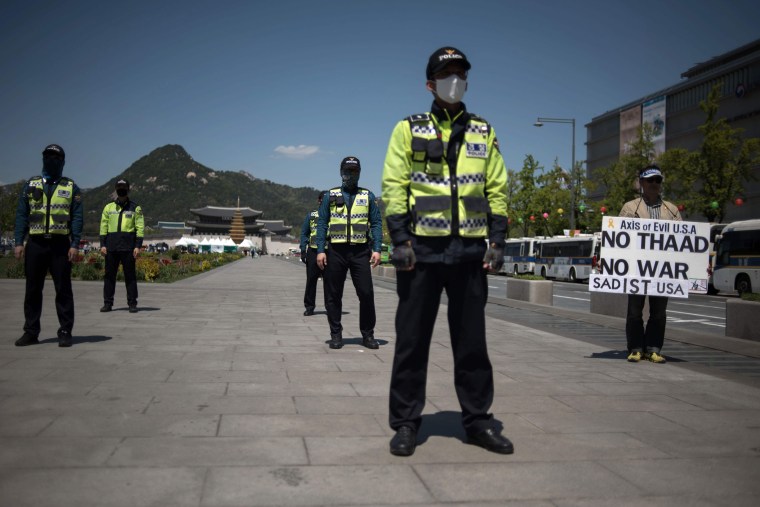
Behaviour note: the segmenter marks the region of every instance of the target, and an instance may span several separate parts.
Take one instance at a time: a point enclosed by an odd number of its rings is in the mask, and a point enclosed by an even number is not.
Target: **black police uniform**
[[[83,218],[80,188],[71,180],[61,176],[59,167],[59,174],[43,178],[35,177],[27,181],[19,196],[16,213],[15,230],[15,246],[24,245],[24,238],[29,235],[24,251],[26,286],[24,302],[24,336],[16,345],[27,345],[31,343],[21,343],[27,335],[35,341],[41,332],[40,319],[42,311],[44,282],[49,272],[52,277],[56,292],[55,303],[59,323],[58,336],[61,340],[67,337],[69,346],[75,317],[73,292],[71,281],[71,263],[68,258],[69,248],[78,248],[82,232]],[[30,200],[39,201],[43,192],[49,201],[56,195],[66,194],[69,181],[72,185],[68,215],[68,222],[57,224],[68,233],[52,233],[47,218],[41,227],[37,225],[35,233],[30,233]],[[52,152],[64,156],[63,149],[56,145],[49,145],[42,153]],[[51,206],[47,206],[49,215]]]
[[[327,254],[327,263],[324,274],[325,292],[325,300],[331,336],[334,339],[342,339],[342,300],[346,276],[350,271],[352,281],[360,302],[360,313],[359,317],[360,331],[364,339],[374,339],[374,330],[376,319],[370,260],[373,251],[380,252],[382,236],[382,218],[373,193],[369,192],[369,234],[365,243],[337,243],[328,238],[327,230],[330,219],[330,199],[325,198],[320,206],[317,233],[317,252]],[[344,189],[342,194],[349,215],[357,193],[351,193]],[[324,249],[329,239],[329,249]]]

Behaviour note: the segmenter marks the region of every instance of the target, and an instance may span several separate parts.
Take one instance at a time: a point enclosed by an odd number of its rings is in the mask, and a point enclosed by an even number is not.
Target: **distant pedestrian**
[[[323,200],[323,197],[326,192],[319,192],[317,199],[318,207],[307,214],[302,225],[301,232],[300,248],[301,260],[306,266],[306,285],[304,295],[304,305],[305,307],[304,316],[309,316],[314,315],[316,303],[316,290],[319,277],[323,275],[323,270],[317,265],[317,245],[316,241],[318,220],[319,216],[319,208]],[[323,282],[323,291],[326,292],[326,287]]]
[[[122,265],[127,293],[128,308],[130,313],[136,313],[138,293],[136,275],[136,260],[139,256],[143,241],[144,233],[144,219],[142,207],[129,198],[130,183],[124,179],[119,179],[115,184],[116,199],[105,206],[102,213],[100,225],[100,251],[105,257],[105,275],[103,295],[104,304],[100,312],[110,312],[113,306],[116,280],[119,264]]]
[[[386,207],[386,219],[393,246],[391,261],[397,269],[397,290],[399,301],[395,320],[396,342],[390,387],[389,424],[396,433],[390,443],[390,453],[406,457],[414,453],[424,405],[429,351],[442,291],[446,290],[451,348],[454,358],[454,381],[468,442],[496,453],[511,454],[514,445],[500,433],[489,411],[494,396],[493,371],[487,351],[485,320],[485,309],[488,293],[487,270],[498,272],[502,265],[507,221],[507,175],[494,130],[484,119],[468,112],[462,101],[471,64],[462,52],[452,47],[444,47],[431,54],[426,69],[426,87],[435,97],[430,112],[412,115],[397,123],[391,135],[383,170],[382,193]]]
[[[52,143],[44,149],[42,175],[33,177],[24,185],[18,201],[15,225],[15,259],[24,258],[26,281],[24,308],[25,322],[23,335],[15,342],[15,346],[25,346],[39,343],[40,326],[45,278],[49,272],[53,280],[56,293],[55,304],[60,327],[57,332],[59,347],[68,347],[72,345],[72,331],[74,323],[74,300],[71,282],[71,264],[77,256],[83,225],[83,214],[81,192],[73,180],[62,176],[65,159],[65,153],[62,147]],[[28,232],[28,241],[24,247],[24,240]]]
[[[629,362],[639,362],[642,358],[655,363],[665,363],[666,359],[661,354],[664,338],[668,297],[629,294],[626,321],[626,334]],[[681,221],[682,217],[677,207],[672,203],[662,200],[661,194],[664,177],[659,166],[651,164],[640,171],[639,179],[640,197],[625,203],[620,213],[620,217]],[[643,318],[643,310],[647,297],[649,301],[649,318],[645,328]]]
[[[373,192],[358,186],[361,169],[359,158],[346,156],[340,164],[341,186],[330,190],[320,207],[317,230],[317,264],[324,270],[325,296],[330,335],[329,348],[340,349],[343,345],[341,317],[343,291],[347,274],[350,270],[353,284],[360,302],[359,324],[363,345],[371,350],[380,347],[374,336],[376,319],[371,268],[379,265],[382,235],[382,217]]]

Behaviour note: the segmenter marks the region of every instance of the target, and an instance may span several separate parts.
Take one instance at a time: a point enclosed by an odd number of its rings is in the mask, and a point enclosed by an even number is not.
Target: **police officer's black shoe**
[[[59,330],[58,333],[59,344],[58,342],[59,347],[72,347],[72,341],[71,332],[64,330]]]
[[[135,304],[131,305],[129,305],[129,310],[128,308],[129,313],[136,313],[138,312],[137,305]]]
[[[310,316],[314,315],[314,309],[312,308],[308,308],[304,311],[303,315],[306,316]]]
[[[511,454],[515,451],[512,442],[494,429],[490,428],[489,429],[476,433],[467,433],[467,443],[482,447],[491,452],[502,454]]]
[[[108,304],[104,304],[100,309],[100,312],[108,312],[112,311],[112,305]]]
[[[342,334],[334,334],[336,335],[331,335],[331,338],[329,342],[329,347],[332,349],[338,349],[342,348],[343,345]]]
[[[377,349],[379,348],[379,344],[377,340],[375,339],[373,335],[366,335],[368,336],[364,336],[362,342],[363,346],[369,349]]]
[[[25,332],[19,339],[15,341],[15,346],[27,346],[37,344],[39,343],[38,337]]]
[[[398,429],[396,433],[390,442],[390,453],[397,456],[410,456],[414,453],[416,446],[416,431],[412,428],[408,426],[403,426]]]

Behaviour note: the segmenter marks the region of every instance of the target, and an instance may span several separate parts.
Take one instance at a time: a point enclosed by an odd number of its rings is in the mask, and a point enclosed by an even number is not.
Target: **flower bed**
[[[242,258],[244,254],[225,253],[184,254],[176,255],[165,253],[142,253],[138,258],[136,264],[136,273],[138,281],[155,282],[173,282],[229,263]],[[103,280],[105,272],[105,258],[98,252],[93,252],[86,255],[79,254],[77,258],[72,264],[72,279],[96,281]],[[12,256],[0,257],[0,278],[25,278],[23,261],[18,261]],[[117,280],[123,280],[123,272],[120,265]]]

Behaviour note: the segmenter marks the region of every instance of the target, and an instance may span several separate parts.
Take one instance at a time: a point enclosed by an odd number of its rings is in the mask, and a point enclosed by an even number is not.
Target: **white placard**
[[[648,295],[687,298],[690,292],[707,293],[710,223],[645,219],[603,216],[602,221],[602,236],[598,274],[592,274],[589,280],[589,291]]]

